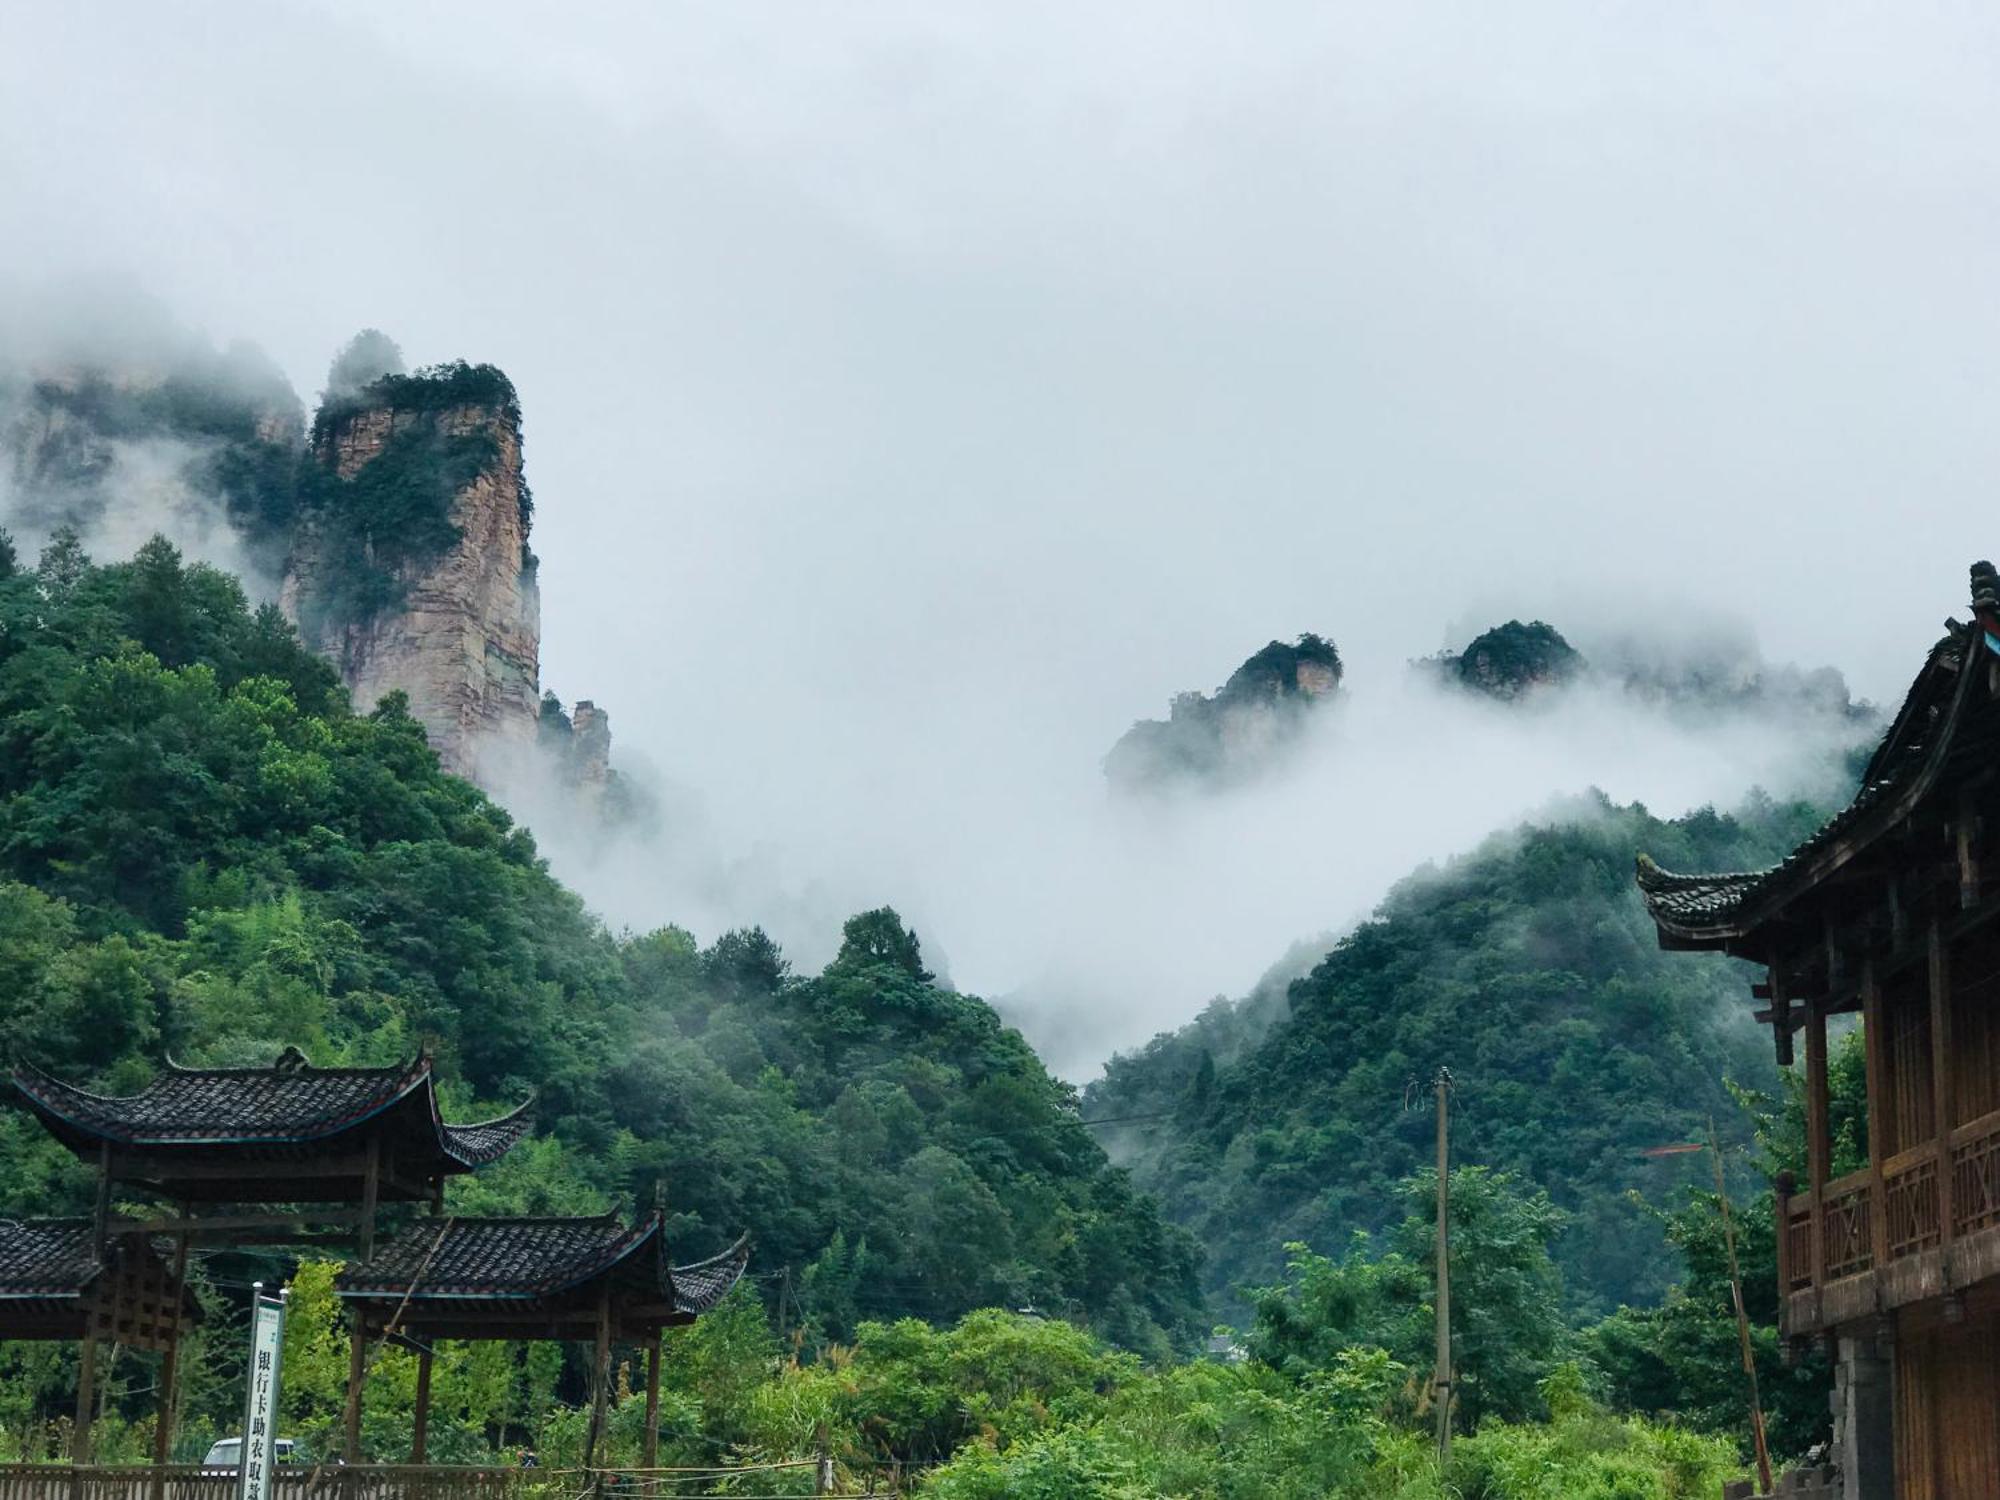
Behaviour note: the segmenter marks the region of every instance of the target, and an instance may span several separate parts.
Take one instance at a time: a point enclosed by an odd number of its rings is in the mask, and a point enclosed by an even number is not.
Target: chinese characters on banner
[[[237,1500],[269,1500],[272,1467],[275,1457],[286,1293],[268,1297],[258,1282],[254,1293],[247,1395]]]

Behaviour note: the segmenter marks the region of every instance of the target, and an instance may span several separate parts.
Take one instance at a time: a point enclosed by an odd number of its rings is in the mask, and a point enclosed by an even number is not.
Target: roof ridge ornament
[[[310,1059],[297,1045],[287,1045],[276,1058],[273,1064],[273,1071],[280,1075],[294,1075],[311,1071]]]
[[[1972,564],[1970,571],[1972,612],[1983,633],[1987,648],[2000,655],[2000,573],[1990,561],[1983,560]]]

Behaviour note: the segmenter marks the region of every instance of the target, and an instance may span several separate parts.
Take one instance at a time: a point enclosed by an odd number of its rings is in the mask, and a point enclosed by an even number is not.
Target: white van
[[[235,1437],[218,1440],[213,1444],[203,1461],[202,1467],[234,1470],[240,1467],[242,1439]],[[295,1441],[290,1439],[276,1439],[274,1445],[276,1463],[283,1465],[294,1462],[295,1450]]]

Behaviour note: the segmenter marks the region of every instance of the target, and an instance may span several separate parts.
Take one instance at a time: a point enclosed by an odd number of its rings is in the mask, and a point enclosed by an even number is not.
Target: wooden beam
[[[176,1238],[172,1273],[169,1286],[167,1311],[171,1322],[167,1345],[162,1357],[156,1397],[156,1425],[153,1449],[154,1477],[153,1500],[164,1500],[165,1483],[164,1468],[170,1458],[173,1430],[176,1417],[176,1392],[182,1309],[189,1246],[185,1235]]]
[[[1871,1172],[1870,1191],[1871,1261],[1877,1276],[1888,1264],[1888,1231],[1886,1201],[1885,1164],[1889,1154],[1885,1134],[1887,1123],[1886,1097],[1888,1048],[1880,982],[1872,959],[1865,962],[1861,980],[1863,1003],[1863,1036],[1865,1057],[1866,1117]]]
[[[111,1219],[110,1210],[111,1180],[109,1143],[100,1144],[98,1156],[98,1172],[93,1217],[94,1248],[101,1257],[104,1253]]]
[[[281,1176],[287,1179],[359,1178],[365,1174],[366,1156],[360,1152],[327,1158],[306,1157],[280,1162],[210,1161],[184,1161],[156,1155],[118,1153],[110,1158],[111,1173],[118,1181],[171,1179],[183,1182],[229,1181],[253,1177]]]
[[[1782,964],[1774,961],[1768,968],[1768,987],[1772,1000],[1772,1012],[1774,1016],[1774,1045],[1777,1064],[1783,1068],[1792,1065],[1794,1054],[1792,1035],[1794,1028],[1791,999]]]
[[[649,1471],[658,1467],[659,1416],[662,1334],[656,1330],[648,1341],[647,1352],[645,1431],[642,1467]],[[648,1493],[653,1493],[657,1483],[649,1474]]]
[[[1816,1287],[1825,1285],[1827,1251],[1824,1216],[1824,1189],[1829,1177],[1830,1145],[1828,1126],[1827,1046],[1825,1013],[1816,1002],[1808,1006],[1806,1077],[1806,1108],[1808,1179],[1811,1207],[1811,1231],[1812,1283]]]
[[[607,1419],[610,1364],[611,1316],[609,1286],[600,1294],[597,1318],[597,1331],[592,1380],[592,1411],[588,1426],[582,1466],[588,1472],[595,1464],[598,1445],[603,1435]],[[593,1491],[596,1487],[594,1479],[587,1479],[586,1483]]]
[[[375,1225],[381,1174],[380,1135],[374,1135],[369,1138],[359,1226],[359,1259],[364,1265],[372,1260]]]
[[[94,1414],[94,1392],[96,1357],[96,1338],[87,1331],[81,1343],[76,1411],[72,1437],[71,1458],[73,1466],[80,1467],[89,1463],[91,1454],[91,1431]]]
[[[357,1209],[330,1209],[309,1214],[243,1214],[200,1216],[176,1216],[145,1218],[111,1217],[106,1222],[107,1234],[117,1236],[180,1236],[239,1235],[264,1231],[299,1232],[328,1225],[360,1225],[363,1213]]]
[[[1928,928],[1929,969],[1928,981],[1931,1033],[1934,1133],[1937,1153],[1935,1174],[1940,1246],[1948,1250],[1954,1236],[1953,1180],[1951,1138],[1956,1118],[1953,1079],[1952,1013],[1948,951],[1941,923],[1934,917]]]
[[[1979,818],[1969,786],[1960,790],[1953,826],[1957,858],[1961,909],[1969,910],[1979,906],[1981,892],[1981,881],[1978,854]]]
[[[418,1374],[413,1421],[413,1434],[411,1464],[420,1466],[426,1463],[428,1415],[431,1392],[433,1357],[433,1350],[425,1345],[418,1354]]]
[[[343,1458],[349,1466],[360,1463],[360,1440],[362,1392],[366,1371],[366,1334],[365,1319],[358,1313],[353,1317],[351,1326],[349,1370],[345,1400],[343,1430]]]

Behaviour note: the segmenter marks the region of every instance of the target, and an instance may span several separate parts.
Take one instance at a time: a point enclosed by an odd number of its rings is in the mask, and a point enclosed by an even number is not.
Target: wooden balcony
[[[1929,1298],[1945,1296],[2000,1274],[2000,1110],[1955,1129],[1947,1141],[1927,1143],[1886,1159],[1879,1170],[1865,1170],[1827,1181],[1819,1192],[1779,1198],[1784,1224],[1778,1242],[1783,1332],[1801,1336]]]

